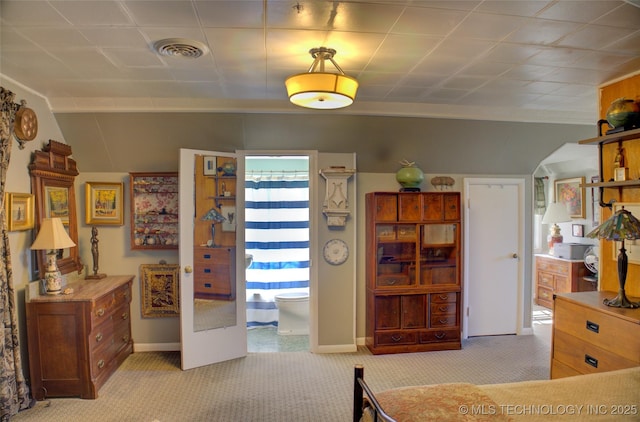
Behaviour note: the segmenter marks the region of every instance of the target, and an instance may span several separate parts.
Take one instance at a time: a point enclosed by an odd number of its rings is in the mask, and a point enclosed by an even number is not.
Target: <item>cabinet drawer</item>
[[[423,221],[439,221],[443,219],[443,210],[444,206],[443,201],[443,196],[440,194],[432,194],[428,195],[422,195],[423,205]]]
[[[640,364],[640,325],[606,314],[595,309],[588,308],[563,300],[556,300],[556,305],[554,311],[554,336],[561,332],[568,333],[583,341],[590,343],[605,350],[609,350],[626,359]]]
[[[594,345],[566,333],[559,331],[555,331],[554,336],[553,359],[565,364],[583,374],[597,372],[602,372],[638,366],[638,362],[627,359],[613,352]]]
[[[375,200],[375,221],[391,221],[395,222],[398,218],[397,203],[397,195],[393,194],[382,194],[378,195],[375,195],[374,202]]]
[[[431,303],[439,303],[452,302],[456,302],[457,298],[457,293],[455,292],[446,292],[444,293],[434,293],[430,295],[430,299]]]
[[[410,285],[410,279],[408,275],[404,274],[385,274],[379,275],[376,279],[376,287],[384,287],[405,286]]]
[[[537,300],[543,302],[548,306],[552,306],[553,302],[553,292],[551,288],[541,287],[543,286],[538,286],[537,291]]]
[[[444,194],[444,220],[460,220],[460,207],[459,203],[460,197],[458,194]]]
[[[127,283],[114,291],[114,306],[119,306],[123,304],[129,304],[131,301],[131,283]]]
[[[571,292],[572,290],[571,283],[569,277],[561,276],[555,276],[554,279],[554,289],[555,293],[562,293]]]
[[[430,313],[432,316],[436,315],[440,315],[455,314],[457,311],[457,304],[454,302],[433,302],[431,305]]]
[[[541,285],[549,288],[552,289],[554,288],[554,278],[553,274],[547,272],[543,272],[539,271],[538,274],[537,279],[538,285]]]
[[[419,221],[421,218],[421,195],[398,193],[398,221]]]
[[[95,327],[99,325],[110,317],[115,301],[115,294],[112,292],[103,296],[96,300],[91,311],[91,326]]]
[[[536,260],[536,266],[538,271],[547,271],[559,274],[568,275],[570,266],[569,263],[553,259],[537,257]]]
[[[441,330],[436,330],[424,331],[420,332],[419,339],[419,343],[426,343],[448,341],[460,341],[460,331],[457,329],[443,329]]]
[[[390,331],[388,332],[376,333],[376,345],[397,345],[416,344],[416,332],[402,331]]]
[[[446,314],[448,315],[436,314],[437,315],[432,314],[430,320],[430,328],[447,327],[453,327],[458,325],[457,318],[455,314]]]
[[[113,339],[113,324],[109,316],[109,320],[104,321],[104,322],[91,331],[88,337],[89,345],[90,350],[92,351],[104,346],[104,345],[112,343]]]
[[[110,344],[105,344],[92,353],[90,360],[90,368],[91,374],[94,379],[99,377],[110,370],[110,366],[112,362],[114,354],[112,338],[110,340]]]

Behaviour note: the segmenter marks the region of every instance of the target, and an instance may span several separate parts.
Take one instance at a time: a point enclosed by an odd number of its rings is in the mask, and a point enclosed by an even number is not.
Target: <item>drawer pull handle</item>
[[[441,300],[445,300],[448,299],[448,295],[444,294],[440,294],[439,297]]]
[[[96,340],[96,342],[101,342],[103,338],[103,334],[102,333],[98,333],[95,338]]]
[[[401,335],[394,335],[391,337],[392,341],[396,342],[400,342],[398,341],[402,340],[403,336]]]
[[[444,312],[448,310],[448,306],[441,306],[437,309],[439,309],[439,311]]]
[[[100,370],[101,369],[105,366],[105,361],[101,359],[101,360],[98,361],[97,366]]]
[[[211,259],[211,255],[209,254],[204,254],[203,257],[205,259]]]
[[[393,285],[397,283],[395,282],[398,280],[394,279],[389,279],[388,282],[389,285]]]
[[[595,358],[586,354],[585,355],[585,363],[595,368],[599,367],[598,366],[598,360]]]
[[[599,324],[597,324],[587,320],[586,323],[586,329],[595,333],[599,333]]]
[[[128,318],[128,312],[123,312],[121,316],[122,320],[127,320]]]
[[[103,316],[105,313],[105,309],[103,308],[99,308],[101,309],[96,310],[96,315],[99,317]]]
[[[440,324],[446,324],[448,321],[448,319],[444,318],[445,319],[440,318],[442,319],[439,319]]]
[[[446,335],[446,333],[444,332],[440,332],[442,333],[437,333],[436,332],[435,337],[440,340],[444,338]]]
[[[123,343],[128,343],[129,339],[129,335],[123,335],[122,339]]]

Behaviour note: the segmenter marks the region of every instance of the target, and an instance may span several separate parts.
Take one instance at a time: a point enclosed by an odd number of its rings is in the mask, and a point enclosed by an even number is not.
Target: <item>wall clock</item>
[[[325,261],[332,265],[339,265],[344,263],[347,259],[349,255],[349,251],[348,246],[343,240],[337,239],[331,239],[325,243],[323,250],[323,256]]]

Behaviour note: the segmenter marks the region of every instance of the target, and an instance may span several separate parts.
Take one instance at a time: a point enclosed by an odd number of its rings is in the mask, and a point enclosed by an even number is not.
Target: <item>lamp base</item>
[[[621,308],[640,308],[640,302],[633,302],[628,299],[624,290],[620,289],[616,297],[612,299],[604,299],[603,304],[607,306]]]

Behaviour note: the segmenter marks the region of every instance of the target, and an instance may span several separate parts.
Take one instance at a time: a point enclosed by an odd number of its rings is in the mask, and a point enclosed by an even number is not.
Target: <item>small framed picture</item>
[[[204,161],[203,174],[206,175],[216,175],[217,173],[217,161],[215,156],[206,156],[204,157]]]
[[[13,193],[7,192],[4,199],[5,207],[5,214],[7,217],[8,231],[18,231],[32,229],[34,226],[34,195],[25,193]]]
[[[124,225],[123,212],[123,183],[95,182],[86,182],[85,187],[85,204],[86,224],[95,225]]]
[[[45,186],[44,189],[45,202],[44,207],[44,218],[60,218],[65,226],[69,224],[69,187],[51,186]]]
[[[584,237],[584,226],[581,224],[572,224],[572,235],[575,237]]]

